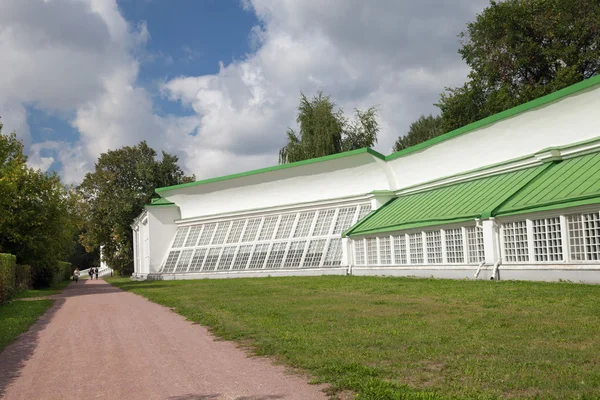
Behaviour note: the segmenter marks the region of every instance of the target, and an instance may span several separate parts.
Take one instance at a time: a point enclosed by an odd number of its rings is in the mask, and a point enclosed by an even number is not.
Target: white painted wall
[[[367,153],[355,155],[317,163],[208,184],[204,184],[161,194],[164,197],[178,205],[181,210],[181,219],[256,209],[260,209],[290,204],[318,201],[365,194],[375,190],[386,190],[390,188],[390,180],[385,162]]]
[[[174,206],[172,207],[148,207],[147,211],[149,231],[148,229],[149,239],[148,246],[144,249],[147,251],[148,263],[141,262],[148,273],[158,273],[164,257],[175,234],[177,229],[175,221],[180,218],[179,208]]]
[[[539,108],[518,115],[511,118],[446,141],[420,151],[387,162],[395,177],[395,190],[458,173],[505,161],[537,152],[548,147],[566,145],[600,136],[600,123],[596,114],[600,108],[600,85]]]

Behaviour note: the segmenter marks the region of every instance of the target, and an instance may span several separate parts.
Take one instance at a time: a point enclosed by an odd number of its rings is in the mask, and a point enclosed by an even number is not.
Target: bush
[[[69,280],[72,274],[71,268],[71,264],[67,262],[57,261],[52,263],[46,262],[42,262],[34,266],[32,275],[34,288],[41,288],[50,287],[65,280]]]
[[[15,271],[15,291],[23,291],[31,289],[32,277],[31,267],[28,265],[17,265]]]
[[[71,263],[67,262],[59,261],[57,263],[59,271],[59,272],[55,280],[56,283],[60,283],[62,281],[66,280],[70,280],[70,279],[72,275],[72,267]]]
[[[8,254],[0,254],[0,304],[4,303],[12,296],[15,291],[15,280],[16,258],[14,255]]]

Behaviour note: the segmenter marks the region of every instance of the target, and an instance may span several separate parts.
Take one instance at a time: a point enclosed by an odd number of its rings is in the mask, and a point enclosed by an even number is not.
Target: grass
[[[460,281],[426,279],[328,276],[324,277],[306,277],[137,282],[121,278],[106,279],[112,284],[174,309],[191,320],[209,327],[217,336],[249,345],[256,354],[273,356],[282,363],[308,371],[316,382],[328,382],[334,392],[349,390],[357,393],[359,399],[495,399],[499,398],[598,399],[600,394],[600,286],[563,283]]]
[[[53,304],[53,300],[38,300],[34,301],[15,301],[0,305],[0,352],[9,344],[15,340],[19,335],[27,331]]]
[[[62,291],[71,281],[63,281],[49,288],[39,289],[33,289],[20,292],[15,295],[12,299],[19,299],[28,298],[43,297],[58,294],[60,294]]]

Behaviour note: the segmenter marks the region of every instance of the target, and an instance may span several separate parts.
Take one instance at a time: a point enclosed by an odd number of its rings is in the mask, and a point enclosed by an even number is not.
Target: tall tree
[[[449,131],[555,91],[598,74],[600,70],[600,2],[596,0],[508,0],[503,2],[493,2],[459,35],[462,45],[459,52],[471,70],[468,81],[463,86],[447,90],[441,94],[438,106],[441,110],[443,131]]]
[[[111,268],[126,274],[133,271],[133,261],[132,234],[130,225],[135,217],[140,214],[145,204],[149,203],[154,194],[154,188],[194,181],[194,176],[186,176],[178,165],[178,158],[163,151],[161,160],[157,159],[157,152],[150,147],[143,141],[136,146],[128,146],[101,154],[95,166],[95,171],[87,174],[78,189],[81,200],[80,204],[83,221],[83,228],[80,240],[88,252],[103,246],[106,253],[102,255]]]
[[[287,144],[279,151],[279,163],[284,164],[319,157],[360,148],[373,146],[377,141],[377,135],[379,131],[376,108],[372,107],[365,111],[355,110],[355,118],[351,121],[346,118],[341,109],[336,110],[335,103],[320,91],[312,99],[308,99],[304,93],[301,94],[298,110],[297,122],[299,126],[298,133],[289,127],[287,131]]]
[[[437,136],[443,133],[441,125],[442,120],[440,116],[431,116],[433,115],[425,116],[423,115],[416,121],[412,123],[406,136],[399,137],[394,145],[393,150],[395,152],[428,140]]]
[[[18,263],[33,265],[35,274],[46,275],[43,270],[53,267],[58,260],[65,260],[73,252],[75,242],[73,238],[76,231],[75,220],[73,216],[74,204],[71,190],[63,185],[55,172],[47,173],[27,167],[27,158],[23,153],[23,143],[16,138],[16,134],[3,135],[1,131],[2,125],[0,125],[0,251],[15,254]],[[48,282],[35,281],[38,287]]]

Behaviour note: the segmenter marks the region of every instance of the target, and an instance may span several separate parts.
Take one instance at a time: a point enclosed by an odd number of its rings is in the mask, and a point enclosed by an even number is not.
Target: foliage
[[[508,0],[503,2],[492,2],[460,35],[462,48],[458,51],[471,69],[468,81],[461,87],[446,90],[441,96],[438,106],[442,110],[443,132],[449,131],[568,86],[600,73],[600,3],[596,0]]]
[[[194,181],[194,177],[185,176],[178,164],[178,158],[163,151],[161,160],[157,159],[157,152],[150,147],[143,141],[136,146],[128,146],[101,154],[95,166],[95,171],[87,174],[78,189],[79,201],[79,214],[82,218],[80,241],[88,252],[93,251],[104,245],[103,256],[110,267],[125,273],[132,272],[133,258],[131,222],[142,212],[144,205],[149,203],[154,194],[154,188]]]
[[[32,298],[45,297],[60,294],[71,282],[66,280],[51,286],[39,289],[32,289],[26,290],[16,293],[13,297],[13,299],[19,299]]]
[[[440,116],[433,117],[432,115],[426,116],[423,115],[416,121],[412,123],[406,136],[399,137],[393,147],[393,151],[396,152],[401,150],[426,141],[442,134],[443,133],[441,125],[442,120]]]
[[[9,344],[15,340],[20,335],[28,330],[53,304],[53,300],[40,300],[38,301],[14,301],[7,304],[0,305],[0,353]]]
[[[23,145],[16,137],[15,133],[4,135],[0,133],[0,204],[0,251],[7,252],[16,255],[18,264],[28,264],[36,267],[40,264],[52,264],[69,256],[73,249],[74,243],[73,237],[76,229],[73,215],[75,203],[70,189],[62,185],[59,176],[55,173],[44,173],[27,166],[27,158],[23,153]]]
[[[296,122],[300,125],[298,133],[289,127],[287,131],[287,144],[279,151],[279,163],[284,164],[338,153],[373,146],[377,141],[377,135],[379,131],[376,108],[372,107],[364,111],[355,109],[355,117],[352,121],[345,117],[341,109],[335,110],[335,105],[330,98],[320,91],[312,99],[308,99],[305,94],[301,93]]]
[[[0,254],[0,304],[4,303],[12,296],[15,291],[16,269],[16,256],[9,254]]]
[[[318,381],[330,383],[335,390],[354,390],[360,399],[462,399],[533,398],[546,399],[597,398],[600,376],[598,357],[600,313],[600,285],[503,281],[499,282],[392,278],[327,276],[179,281],[134,282],[127,279],[108,279],[110,283],[173,309],[193,321],[210,327],[215,335],[249,345],[260,355],[273,355],[286,364],[306,370]]]

